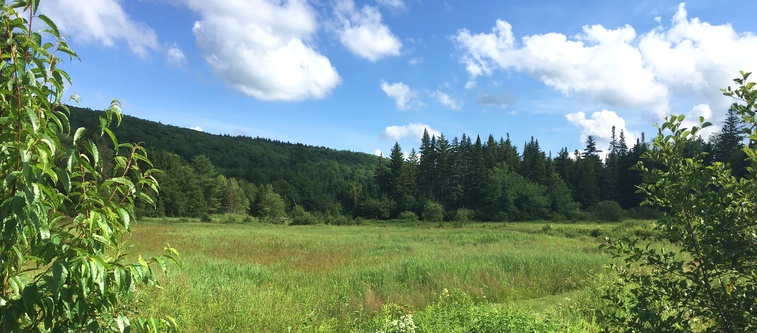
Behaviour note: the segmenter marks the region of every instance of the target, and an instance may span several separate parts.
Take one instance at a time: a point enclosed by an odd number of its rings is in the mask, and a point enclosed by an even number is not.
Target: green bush
[[[303,206],[295,206],[292,212],[292,217],[289,225],[314,225],[319,224],[319,219],[311,213],[304,210]]]
[[[327,213],[319,217],[325,224],[339,226],[344,226],[353,225],[357,223],[350,217],[342,214],[331,214]]]
[[[454,217],[454,221],[461,224],[467,223],[473,220],[475,215],[475,213],[473,210],[465,208],[460,208],[455,211]]]
[[[658,133],[652,142],[653,148],[643,155],[643,161],[637,166],[643,180],[638,189],[646,195],[645,202],[667,212],[666,216],[654,223],[657,241],[676,245],[667,247],[650,245],[644,241],[612,241],[605,244],[611,254],[625,260],[615,267],[616,280],[611,283],[601,298],[607,302],[600,321],[608,332],[682,332],[686,331],[709,332],[757,332],[757,282],[754,275],[757,270],[757,226],[754,221],[757,211],[757,147],[742,144],[742,151],[747,155],[748,174],[740,179],[734,176],[730,165],[719,162],[709,163],[704,153],[690,151],[691,144],[700,138],[700,130],[711,125],[700,116],[698,126],[685,127],[684,115],[667,117],[662,125],[657,125]],[[757,138],[757,91],[755,82],[748,82],[749,73],[740,72],[741,77],[734,80],[739,86],[735,89],[729,87],[722,92],[738,101],[729,109],[741,117],[745,129],[743,133],[753,143]]]
[[[443,221],[444,214],[444,210],[443,206],[439,203],[432,201],[428,201],[424,206],[424,208],[422,216],[424,221],[431,222],[439,222]]]
[[[591,212],[595,218],[601,221],[610,222],[618,222],[622,221],[625,217],[626,213],[618,203],[614,201],[601,201],[591,208]]]
[[[398,215],[398,219],[412,222],[416,222],[419,220],[417,215],[413,212],[409,211],[404,211]]]
[[[200,214],[200,221],[203,222],[212,222],[212,219],[210,215],[206,212]]]
[[[0,55],[0,172],[3,180],[0,201],[0,331],[5,332],[154,332],[174,329],[176,325],[174,318],[139,318],[143,314],[133,302],[137,288],[159,285],[157,270],[167,273],[166,264],[178,260],[177,251],[166,246],[166,255],[150,258],[131,254],[126,241],[137,218],[136,210],[140,205],[156,207],[152,195],[158,192],[157,174],[142,144],[119,142],[113,130],[123,120],[119,102],[115,101],[99,115],[99,124],[72,130],[64,97],[72,79],[59,67],[65,59],[79,58],[68,46],[54,22],[46,16],[37,14],[39,0],[4,1],[0,9],[0,33],[3,37]],[[72,5],[83,8],[89,5],[80,2]]]

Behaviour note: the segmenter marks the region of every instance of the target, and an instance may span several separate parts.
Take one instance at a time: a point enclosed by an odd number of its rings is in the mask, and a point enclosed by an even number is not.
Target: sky
[[[508,135],[519,149],[534,136],[544,151],[556,156],[561,148],[583,150],[588,135],[594,135],[601,150],[608,145],[613,125],[632,144],[644,132],[648,141],[657,133],[653,126],[669,114],[686,114],[691,121],[702,115],[718,127],[732,101],[719,92],[743,71],[757,71],[756,1],[578,0],[511,1],[507,0],[288,0],[42,0],[39,12],[52,18],[80,58],[63,65],[74,81],[66,92],[80,97],[80,106],[101,110],[118,98],[126,115],[216,134],[242,135],[387,156],[396,141],[407,152],[418,148],[423,131],[450,139],[465,135],[485,141],[490,133],[497,139]]]

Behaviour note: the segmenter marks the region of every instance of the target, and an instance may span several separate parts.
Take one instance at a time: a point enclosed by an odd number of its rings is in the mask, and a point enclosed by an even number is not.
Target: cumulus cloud
[[[185,54],[177,44],[172,44],[168,49],[166,55],[166,62],[170,65],[178,67],[182,67],[186,64],[187,60]]]
[[[640,135],[627,129],[625,120],[613,111],[605,110],[592,113],[591,117],[587,118],[584,112],[571,113],[565,116],[567,120],[576,126],[581,127],[582,131],[580,137],[581,143],[585,143],[589,136],[594,136],[597,149],[602,150],[602,156],[606,155],[612,136],[612,127],[615,126],[615,131],[616,139],[620,140],[620,133],[623,131],[627,145],[631,147]]]
[[[150,27],[143,23],[133,21],[125,11],[118,0],[92,0],[85,2],[77,0],[52,0],[40,2],[40,11],[51,18],[62,32],[73,36],[83,42],[96,42],[109,47],[113,47],[120,42],[126,42],[134,53],[143,58],[147,56],[150,51],[158,48],[158,39],[156,34]]]
[[[718,89],[729,85],[740,69],[751,71],[757,70],[757,37],[749,33],[738,34],[730,25],[712,25],[697,18],[689,19],[684,4],[680,4],[672,19],[670,28],[659,26],[651,31],[640,35],[629,25],[610,30],[600,25],[584,26],[581,33],[571,37],[558,33],[550,33],[527,36],[517,39],[509,22],[498,20],[490,33],[473,33],[463,28],[452,38],[462,51],[461,61],[471,78],[469,85],[474,87],[477,77],[492,75],[497,70],[511,70],[525,73],[567,95],[577,93],[590,97],[593,101],[611,106],[637,109],[658,118],[673,112],[682,112],[671,107],[688,109],[699,104],[714,106],[717,111],[715,118],[721,118],[730,102],[719,94]],[[689,103],[681,108],[680,103]]]
[[[382,21],[382,16],[376,8],[371,6],[365,5],[358,11],[353,0],[339,0],[335,5],[335,12],[340,26],[337,30],[341,43],[354,54],[373,62],[389,56],[399,56],[402,46],[400,41]],[[393,1],[387,0],[386,3],[403,3],[400,1]]]
[[[732,79],[737,76],[739,70],[752,71],[757,70],[757,38],[751,33],[737,33],[730,24],[720,25],[712,25],[697,18],[689,19],[683,2],[672,19],[672,26],[667,29],[658,28],[642,36],[638,47],[647,65],[659,81],[667,86],[677,95],[689,95],[702,96],[702,100],[717,110],[716,118],[723,118],[725,112],[732,101],[722,98],[719,89],[732,84]]]
[[[203,132],[203,130],[200,126],[196,126],[192,128],[194,130],[199,132]]]
[[[422,138],[424,130],[428,131],[429,136],[434,136],[439,137],[441,134],[441,132],[433,129],[427,124],[421,123],[412,123],[400,126],[398,125],[390,126],[386,127],[384,131],[381,136],[383,138],[389,138],[393,139],[397,141],[401,140],[405,138],[414,138],[419,140]]]
[[[435,98],[439,103],[452,110],[460,110],[463,102],[456,100],[447,94],[438,90],[433,91],[430,95]]]
[[[572,39],[558,33],[528,36],[523,38],[521,46],[516,43],[510,23],[498,20],[492,33],[472,34],[467,30],[460,30],[454,39],[465,52],[462,60],[472,78],[484,75],[491,75],[495,69],[512,69],[526,72],[567,95],[573,92],[585,93],[599,101],[612,105],[663,108],[667,102],[667,90],[663,85],[655,81],[653,73],[645,68],[640,52],[629,44],[636,36],[634,29],[628,26],[613,30],[597,25],[583,27],[583,33]]]
[[[411,109],[419,105],[419,101],[417,100],[418,96],[418,93],[402,82],[390,84],[382,80],[381,88],[388,96],[394,100],[396,105],[398,109],[402,110],[406,110]]]
[[[330,93],[342,80],[328,58],[319,53],[308,43],[317,30],[316,13],[305,0],[293,0],[285,2],[259,0],[239,1],[227,1],[222,6],[202,0],[186,0],[189,7],[200,15],[201,19],[195,23],[193,29],[197,46],[205,60],[217,75],[231,86],[247,95],[263,100],[297,101],[307,99],[321,99]]]

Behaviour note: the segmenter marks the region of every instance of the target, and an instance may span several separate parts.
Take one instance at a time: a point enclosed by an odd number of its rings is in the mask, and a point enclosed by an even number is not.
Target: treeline
[[[395,144],[388,158],[257,138],[214,135],[125,116],[123,123],[115,132],[122,141],[144,142],[155,166],[164,172],[158,176],[161,187],[156,208],[145,208],[144,213],[156,216],[202,217],[220,213],[244,213],[272,222],[297,221],[304,223],[329,222],[339,218],[409,218],[496,221],[515,221],[540,219],[573,220],[600,217],[614,219],[629,211],[642,218],[651,212],[639,207],[642,198],[635,191],[641,179],[633,168],[649,148],[643,137],[629,146],[623,132],[612,131],[612,141],[605,151],[590,136],[582,150],[563,149],[554,157],[542,150],[537,139],[532,138],[519,149],[508,136],[497,139],[490,134],[486,141],[465,135],[448,140],[443,134],[437,137],[424,133],[420,146],[406,155],[399,144]],[[707,140],[700,139],[691,143],[691,151],[707,151],[710,162],[720,161],[732,163],[736,175],[743,174],[745,167],[739,147],[743,138],[738,120],[730,113],[723,130]],[[72,107],[71,125],[96,128],[97,112]]]
[[[525,142],[520,153],[509,137],[497,140],[490,134],[485,143],[478,137],[474,140],[465,134],[449,141],[443,134],[437,137],[424,132],[418,152],[413,148],[408,158],[404,158],[400,144],[395,144],[387,161],[378,166],[376,178],[389,210],[377,217],[389,217],[407,210],[423,216],[426,206],[441,205],[450,219],[459,212],[473,211],[475,219],[489,221],[513,221],[543,219],[588,219],[587,212],[604,200],[617,209],[638,207],[640,200],[635,191],[635,185],[639,183],[638,176],[631,168],[648,147],[643,141],[638,141],[629,149],[622,132],[613,142],[605,160],[601,159],[593,137],[589,137],[586,148],[571,155],[565,147],[555,159],[544,152],[535,138]]]
[[[635,217],[646,218],[657,217],[660,213],[640,205],[643,199],[636,189],[642,180],[635,167],[650,148],[643,135],[633,145],[629,145],[622,130],[617,134],[614,126],[611,131],[611,141],[603,157],[594,137],[589,136],[584,149],[570,152],[565,147],[554,158],[541,150],[538,140],[532,138],[524,144],[520,153],[509,137],[496,140],[491,134],[485,143],[478,137],[474,140],[464,134],[449,141],[443,134],[437,137],[424,132],[419,150],[412,149],[408,157],[403,156],[402,148],[395,144],[387,161],[381,161],[375,176],[383,197],[368,200],[372,209],[358,212],[380,218],[397,216],[403,212],[411,212],[422,217],[427,213],[438,215],[435,211],[441,208],[448,219],[453,219],[459,214],[470,215],[471,210],[476,219],[484,221],[511,221],[545,219],[595,219],[618,220],[627,212]],[[740,177],[746,174],[745,153],[740,149],[745,140],[742,122],[730,109],[722,130],[706,140],[700,137],[688,144],[689,155],[703,151],[707,157],[705,163],[722,162],[730,165],[735,176]]]

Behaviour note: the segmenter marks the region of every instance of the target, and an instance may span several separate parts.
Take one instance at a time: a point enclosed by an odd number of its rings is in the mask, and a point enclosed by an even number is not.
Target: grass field
[[[417,320],[440,320],[432,312],[461,305],[481,309],[491,309],[529,316],[531,321],[552,320],[564,331],[582,331],[592,326],[578,315],[564,312],[592,283],[595,274],[611,259],[599,250],[597,237],[618,230],[615,225],[585,224],[506,223],[467,225],[463,228],[441,227],[434,225],[373,224],[360,226],[311,226],[301,227],[260,224],[171,223],[155,220],[135,226],[131,241],[134,245],[133,253],[158,254],[167,242],[181,252],[181,267],[167,278],[163,289],[142,290],[139,305],[145,314],[167,314],[176,318],[185,332],[288,332],[351,332],[374,331],[378,321],[393,310],[415,315]]]

